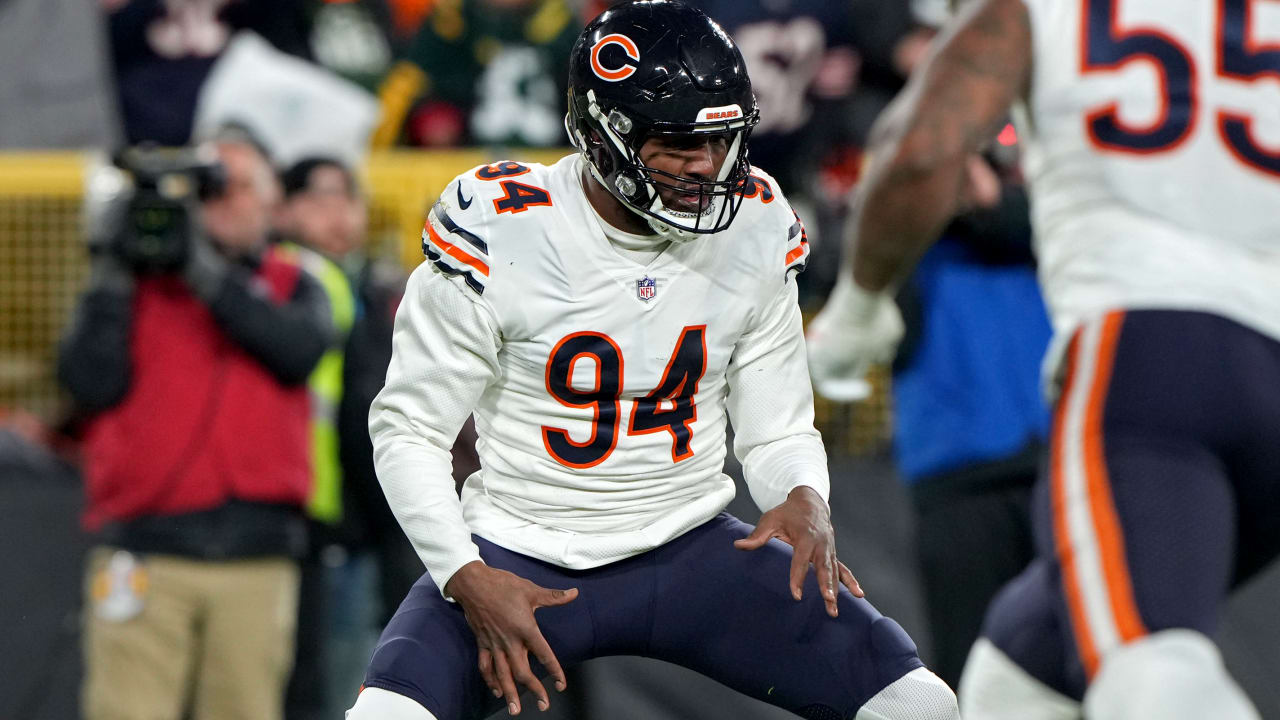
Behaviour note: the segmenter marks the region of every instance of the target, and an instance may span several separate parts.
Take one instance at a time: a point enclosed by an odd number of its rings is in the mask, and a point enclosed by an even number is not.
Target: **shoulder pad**
[[[423,229],[422,244],[424,254],[438,271],[461,278],[471,290],[482,296],[490,274],[491,260],[491,243],[498,234],[501,226],[521,221],[513,219],[532,207],[552,205],[551,198],[542,181],[546,169],[540,165],[502,161],[476,167],[456,177],[446,188],[430,212]],[[505,228],[500,232],[512,232]]]
[[[776,181],[762,169],[753,168],[743,188],[744,206],[742,214],[747,215],[751,225],[762,229],[766,236],[765,241],[768,249],[764,254],[776,262],[780,253],[784,279],[794,272],[798,273],[804,270],[810,253],[810,249],[804,224],[784,196]]]

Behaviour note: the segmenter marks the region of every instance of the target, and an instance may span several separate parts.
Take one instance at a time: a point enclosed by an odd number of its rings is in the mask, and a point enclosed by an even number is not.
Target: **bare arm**
[[[845,257],[853,257],[853,277],[858,287],[879,293],[904,275],[958,210],[968,158],[992,137],[1011,105],[1028,84],[1032,53],[1030,18],[1022,0],[972,0],[937,40],[938,46],[896,100],[883,113],[873,130],[869,151],[871,162],[856,203]]]

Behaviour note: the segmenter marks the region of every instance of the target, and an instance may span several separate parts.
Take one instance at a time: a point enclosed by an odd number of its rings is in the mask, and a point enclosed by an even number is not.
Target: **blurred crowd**
[[[96,7],[78,0],[13,0],[0,9],[2,47],[34,71],[0,82],[0,148],[101,147],[152,142],[168,146],[186,145],[216,111],[223,86],[253,83],[255,70],[231,60],[239,36],[250,33],[265,40],[273,50],[319,68],[376,99],[377,116],[367,129],[367,148],[567,147],[563,123],[567,60],[572,43],[586,22],[611,4],[608,0],[101,0]],[[861,166],[860,148],[873,120],[923,53],[945,0],[703,0],[695,3],[719,21],[738,42],[748,63],[763,115],[751,145],[752,160],[778,178],[808,220],[811,237],[836,236],[847,196]],[[246,124],[272,146],[289,134],[264,125],[304,125],[296,114],[330,111],[305,105],[290,119],[259,113]],[[274,148],[276,164],[299,160],[292,148]],[[808,280],[820,297],[829,277]],[[240,73],[224,80],[220,62]],[[301,102],[286,96],[279,105]],[[825,245],[834,259],[834,242]],[[256,96],[241,94],[242,104]]]
[[[0,78],[0,148],[110,148],[147,144],[210,147],[224,175],[190,200],[202,219],[173,257],[102,231],[91,237],[92,273],[61,347],[59,374],[76,408],[54,431],[16,410],[0,417],[0,466],[10,478],[84,475],[84,523],[90,534],[84,565],[83,711],[86,718],[197,717],[336,718],[351,700],[376,634],[422,569],[381,496],[365,420],[389,363],[391,324],[405,278],[403,269],[366,251],[367,209],[360,164],[369,149],[485,146],[518,158],[521,147],[567,147],[563,123],[567,56],[582,26],[611,3],[600,0],[98,0],[11,0],[0,4],[0,53],[30,71]],[[1017,138],[1010,126],[970,170],[974,200],[899,293],[909,333],[893,371],[895,418],[892,452],[917,514],[918,546],[937,672],[954,685],[990,596],[1031,558],[1027,498],[1048,422],[1036,374],[1050,332],[1036,287],[1026,197],[1017,168]],[[805,304],[819,305],[834,281],[843,222],[871,124],[924,55],[948,8],[944,0],[696,0],[740,44],[763,116],[751,140],[750,160],[776,176],[807,225],[817,259],[801,278]],[[241,116],[218,111],[220,93],[262,80],[227,57],[246,32],[341,85],[352,101],[335,109],[301,95]],[[291,129],[336,116],[350,108],[356,142],[336,143],[297,143]],[[476,464],[465,432],[455,451],[455,475],[465,477]],[[168,671],[140,693],[135,679],[158,664]],[[90,231],[122,227],[107,209]],[[151,623],[132,622],[147,607]]]

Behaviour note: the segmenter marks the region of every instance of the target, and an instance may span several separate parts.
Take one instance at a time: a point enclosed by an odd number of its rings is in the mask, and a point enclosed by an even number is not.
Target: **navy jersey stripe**
[[[436,215],[444,227],[449,233],[454,234],[462,238],[481,252],[488,254],[487,243],[478,236],[470,231],[458,225],[448,214],[443,203],[437,202],[433,208]]]
[[[444,262],[443,257],[433,249],[431,245],[423,240],[423,250],[424,254],[438,270],[448,275],[461,277],[468,287],[479,295],[483,295],[485,286],[477,280],[471,272],[458,269],[451,266]]]

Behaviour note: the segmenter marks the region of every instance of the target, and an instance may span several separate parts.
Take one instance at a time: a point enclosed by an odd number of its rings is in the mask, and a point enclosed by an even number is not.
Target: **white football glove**
[[[872,364],[891,362],[905,330],[900,312],[892,297],[884,293],[871,293],[858,286],[843,273],[824,307],[809,325],[806,334],[809,368],[815,389],[822,397],[839,402],[848,402],[864,399],[870,394],[870,387],[863,378]]]

